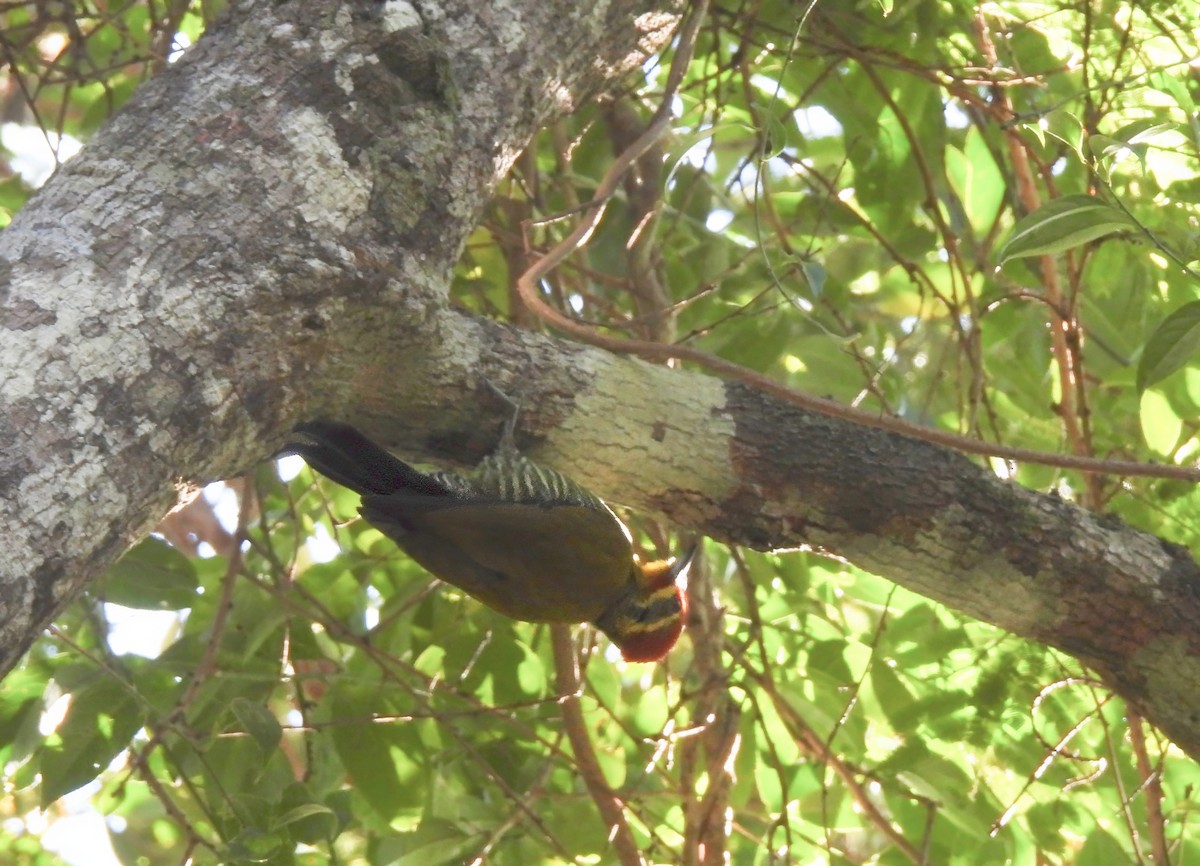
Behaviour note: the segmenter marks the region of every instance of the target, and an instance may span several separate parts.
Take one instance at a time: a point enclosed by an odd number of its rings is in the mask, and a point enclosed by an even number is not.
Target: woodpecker
[[[360,514],[433,575],[457,587],[493,609],[517,620],[545,623],[591,623],[610,638],[628,662],[659,661],[675,644],[683,628],[687,602],[676,581],[686,572],[694,549],[680,559],[642,564],[635,555],[629,530],[603,501],[572,480],[519,454],[513,442],[516,411],[505,426],[499,447],[468,475],[445,472],[423,473],[396,458],[348,424],[319,420],[300,425],[280,454],[298,454],[315,470],[361,495]]]

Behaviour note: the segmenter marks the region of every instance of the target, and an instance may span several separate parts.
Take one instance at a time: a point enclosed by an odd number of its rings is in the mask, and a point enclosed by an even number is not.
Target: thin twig
[[[1127,704],[1126,711],[1130,742],[1134,753],[1138,772],[1142,779],[1145,796],[1147,819],[1147,831],[1150,838],[1151,852],[1155,866],[1169,866],[1170,861],[1165,833],[1165,819],[1162,808],[1163,794],[1160,772],[1151,766],[1146,747],[1146,742],[1142,719],[1139,713]]]
[[[1060,454],[987,442],[917,424],[897,417],[877,415],[789,387],[776,380],[731,361],[689,346],[671,345],[606,335],[550,306],[542,298],[538,288],[543,278],[565,261],[592,233],[626,171],[665,133],[671,121],[670,104],[686,64],[707,2],[700,2],[682,31],[663,101],[644,133],[612,162],[575,229],[517,279],[517,291],[527,307],[552,326],[588,344],[614,352],[630,354],[655,362],[687,361],[716,374],[744,382],[769,395],[799,408],[866,427],[881,429],[965,453],[1084,472],[1131,477],[1148,477],[1200,481],[1200,468],[1104,459],[1074,454]]]
[[[581,680],[573,643],[568,626],[552,625],[551,632],[556,671],[556,688],[560,696],[560,708],[566,733],[574,753],[576,766],[609,831],[614,850],[622,866],[643,866],[644,862],[625,816],[623,803],[607,783],[588,734],[579,698]]]
[[[1092,446],[1084,420],[1088,411],[1077,349],[1082,338],[1073,303],[1066,303],[1055,259],[1051,254],[1038,258],[1047,305],[1055,312],[1050,328],[1053,353],[1061,381],[1059,413],[1071,450],[1079,455],[1092,456]],[[1015,125],[1007,125],[1005,129],[1005,140],[1012,163],[1018,196],[1026,212],[1031,213],[1039,208],[1041,201],[1026,150]],[[978,11],[975,17],[975,27],[980,49],[987,63],[994,68],[1000,65],[983,11]],[[1008,91],[998,90],[995,99],[1005,121],[1016,117],[1016,113]],[[1089,505],[1094,508],[1100,501],[1099,480],[1091,476],[1087,479]]]
[[[922,854],[884,812],[850,766],[828,748],[823,740],[794,707],[778,692],[775,682],[768,675],[752,670],[748,665],[746,669],[768,696],[785,725],[796,739],[806,747],[823,764],[834,771],[842,780],[861,813],[873,825],[911,862],[917,866],[924,866],[925,862]]]

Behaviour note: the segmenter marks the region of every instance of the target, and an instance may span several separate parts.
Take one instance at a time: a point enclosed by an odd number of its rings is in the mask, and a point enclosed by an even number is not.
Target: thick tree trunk
[[[509,3],[308,0],[287,2],[244,2],[171,69],[142,88],[131,103],[27,205],[0,239],[4,339],[0,341],[0,484],[8,537],[0,578],[0,671],[7,670],[59,609],[180,499],[179,483],[230,476],[268,455],[299,417],[314,413],[402,414],[409,429],[466,416],[438,404],[488,342],[504,338],[498,329],[469,335],[444,309],[449,273],[493,186],[539,125],[576,107],[639,66],[675,29],[677,14],[636,0],[595,6],[527,0]]]
[[[1063,648],[1097,669],[1190,753],[1200,757],[1200,572],[1187,552],[1120,524],[1005,483],[968,461],[932,446],[803,412],[738,385],[660,368],[464,315],[445,304],[449,272],[492,187],[539,124],[572,109],[638,65],[669,36],[678,11],[617,2],[596,8],[544,2],[422,4],[309,0],[244,3],[173,68],[155,80],[0,235],[4,340],[0,342],[0,499],[8,542],[0,570],[0,670],[8,670],[55,613],[179,500],[181,486],[235,474],[267,456],[298,419],[318,415],[347,417],[412,457],[466,464],[492,447],[505,410],[489,398],[484,378],[522,396],[523,446],[616,501],[660,513],[721,540],[762,548],[812,545],[1019,634]]]

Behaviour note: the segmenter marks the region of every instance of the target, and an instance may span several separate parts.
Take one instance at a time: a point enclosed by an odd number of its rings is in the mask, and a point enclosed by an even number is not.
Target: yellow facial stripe
[[[682,617],[682,606],[679,600],[678,589],[674,584],[668,584],[644,596],[642,610],[657,615],[650,618],[644,615],[636,619],[622,613],[618,615],[615,624],[618,632],[624,635],[653,633],[675,625]]]
[[[677,586],[673,583],[664,586],[648,594],[645,600],[648,607],[664,599],[672,599],[676,597],[678,592]]]

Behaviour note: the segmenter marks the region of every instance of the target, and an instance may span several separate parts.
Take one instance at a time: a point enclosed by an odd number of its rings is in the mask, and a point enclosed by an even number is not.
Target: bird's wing
[[[610,511],[577,505],[541,505],[482,500],[454,500],[401,494],[363,497],[362,515],[434,575],[460,588],[496,610],[516,619],[545,622],[589,622],[600,616],[629,587],[632,565],[632,549],[624,527]]]

